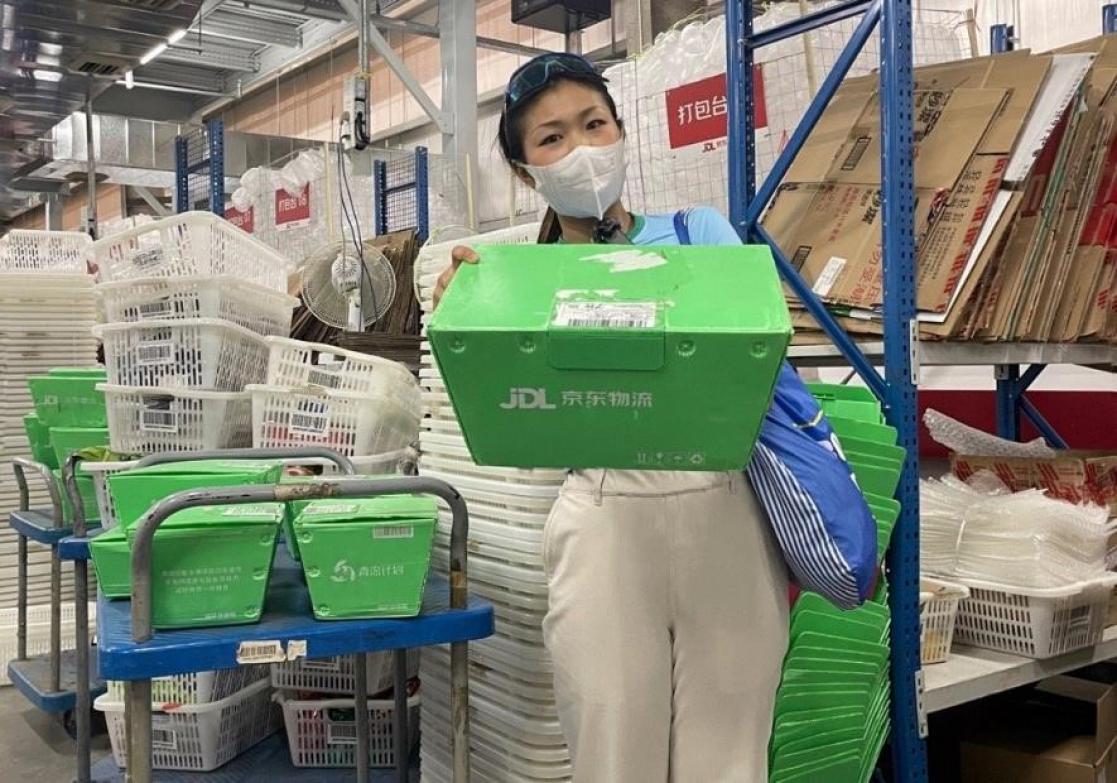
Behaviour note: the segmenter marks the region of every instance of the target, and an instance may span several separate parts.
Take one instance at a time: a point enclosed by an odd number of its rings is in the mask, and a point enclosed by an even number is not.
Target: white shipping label
[[[277,663],[286,661],[286,655],[281,640],[262,640],[260,641],[245,641],[239,643],[236,655],[236,661],[240,664],[265,663]]]
[[[847,263],[847,259],[835,256],[830,258],[812,288],[813,292],[822,297],[827,296]]]
[[[152,341],[142,343],[136,347],[136,362],[140,365],[156,365],[174,363],[174,345],[172,341]]]
[[[287,647],[286,656],[288,661],[295,661],[301,658],[305,658],[307,654],[307,640],[289,640]]]
[[[414,537],[414,526],[382,526],[382,527],[373,527],[372,534],[373,539],[410,539]]]
[[[562,302],[557,305],[555,316],[552,322],[554,326],[565,327],[624,328],[653,328],[656,322],[657,308],[655,302],[626,303],[612,302]]]
[[[158,716],[153,716],[151,732],[151,744],[153,750],[173,751],[177,750],[177,736],[175,731],[165,725],[160,724],[170,724],[169,719]]]
[[[327,742],[330,744],[356,744],[357,738],[356,723],[342,723],[330,722],[327,728]]]
[[[146,432],[157,432],[178,433],[177,414],[172,411],[153,409],[146,409],[141,412],[140,430]]]

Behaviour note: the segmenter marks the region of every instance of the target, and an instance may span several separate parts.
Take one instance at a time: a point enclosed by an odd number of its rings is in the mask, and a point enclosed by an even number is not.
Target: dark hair
[[[524,112],[534,104],[542,94],[563,80],[577,82],[589,87],[599,93],[603,98],[613,118],[623,130],[623,122],[620,117],[614,100],[603,81],[564,74],[555,75],[547,85],[521,102],[503,109],[500,117],[497,136],[502,155],[507,163],[512,166],[524,162],[523,130],[521,125]]]

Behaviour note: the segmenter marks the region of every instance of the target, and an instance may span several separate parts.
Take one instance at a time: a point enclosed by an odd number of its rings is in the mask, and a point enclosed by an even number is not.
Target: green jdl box
[[[99,534],[90,541],[90,550],[101,593],[106,597],[111,599],[131,597],[130,548],[127,534],[121,527],[115,527]]]
[[[164,521],[155,534],[152,549],[152,622],[156,629],[233,625],[257,622],[260,618],[279,531],[286,507],[280,503],[198,507],[182,510]],[[135,526],[127,531],[129,545],[134,548],[136,531]]]
[[[28,378],[28,386],[34,402],[36,413],[43,424],[49,427],[61,426],[76,427],[107,427],[107,417],[104,395],[94,387],[99,383],[104,382],[107,376],[103,367],[88,368],[54,368],[44,376],[32,376]]]
[[[767,409],[792,330],[787,308],[769,249],[763,246],[647,247],[602,245],[480,246],[481,264],[461,267],[428,328],[433,351],[474,460],[480,464],[523,467],[731,470],[746,466]]]
[[[294,522],[298,545],[316,619],[320,620],[411,617],[419,613],[430,564],[430,558],[437,518],[437,505],[432,498],[417,496],[385,496],[366,499],[314,501],[305,507]]]
[[[109,490],[115,506],[119,523],[126,528],[131,528],[156,502],[180,491],[195,489],[223,487],[251,484],[273,484],[278,482],[282,474],[282,463],[278,461],[260,461],[211,459],[160,464],[111,474],[107,477]]]

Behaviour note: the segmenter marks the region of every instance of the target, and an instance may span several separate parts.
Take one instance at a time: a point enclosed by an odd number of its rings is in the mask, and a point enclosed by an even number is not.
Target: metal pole
[[[128,764],[125,779],[126,783],[152,783],[152,736],[151,732],[152,710],[152,685],[150,679],[125,682],[125,696],[126,724],[130,733],[128,740]]]
[[[468,161],[478,161],[477,72],[476,0],[439,0],[438,25],[441,33],[440,46],[442,98],[440,108],[451,131],[442,133],[442,154],[450,159],[466,192],[466,203],[477,203],[476,183],[468,176]]]
[[[990,29],[990,52],[994,54],[1009,52],[1013,50],[1015,45],[1014,26],[1005,24],[993,25]]]
[[[904,463],[898,493],[901,512],[889,553],[891,626],[892,750],[895,779],[907,783],[926,783],[928,778],[922,698],[922,677],[920,653],[918,440],[916,387],[917,371],[912,343],[916,338],[913,156],[914,144],[913,127],[912,0],[884,0],[881,28],[881,59],[880,76],[882,151],[881,173],[882,185],[885,369],[888,386],[887,415],[898,432],[898,441],[909,456]]]
[[[397,778],[400,783],[407,783],[409,771],[410,732],[408,706],[408,651],[403,649],[393,651],[394,675],[394,711],[395,715],[394,742]]]
[[[748,41],[752,34],[752,4],[747,0],[728,0],[726,7],[728,182],[729,218],[737,232],[747,241],[749,228],[746,219],[747,209],[755,190],[755,136],[753,66],[753,56]]]
[[[813,43],[809,34],[805,33],[802,37],[803,49],[807,83],[810,97],[812,97],[817,93],[818,87],[817,81],[815,53]],[[800,17],[810,14],[810,10],[808,0],[798,0]]]
[[[997,433],[1000,437],[1014,441],[1018,441],[1020,437],[1019,385],[1020,375],[1020,366],[1013,364],[1006,365],[996,365],[994,369],[996,385],[996,419]]]
[[[91,783],[90,737],[91,733],[90,718],[90,654],[88,632],[88,561],[77,558],[74,562],[76,685],[75,705],[77,757],[77,783]],[[87,531],[84,509],[76,478],[76,468],[81,459],[76,454],[68,456],[62,468],[63,484],[73,510],[73,536],[84,537]]]
[[[246,448],[219,449],[198,451],[170,451],[149,455],[136,462],[133,468],[177,462],[214,459],[233,460],[249,459],[254,460],[283,460],[322,459],[333,462],[344,474],[351,475],[356,473],[352,462],[348,457],[325,447],[310,446],[291,449],[273,448],[252,449]]]
[[[358,73],[366,73],[369,69],[368,43],[369,31],[370,17],[368,5],[368,0],[359,0],[358,41]]]
[[[88,219],[87,230],[91,237],[96,238],[98,229],[97,208],[96,163],[94,144],[92,96],[93,79],[90,75],[87,85],[87,96],[85,106],[85,130],[87,153],[87,175]]]
[[[369,783],[370,767],[370,751],[368,701],[367,655],[362,653],[352,655],[352,664],[354,668],[355,680],[354,700],[356,739],[356,775],[358,783]]]

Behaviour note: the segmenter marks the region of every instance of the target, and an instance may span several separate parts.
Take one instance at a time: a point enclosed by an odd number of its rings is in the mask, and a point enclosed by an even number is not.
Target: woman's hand
[[[466,263],[475,264],[480,261],[480,257],[472,248],[465,246],[457,246],[451,251],[451,265],[444,269],[438,278],[433,296],[434,307],[436,308],[461,264]]]

